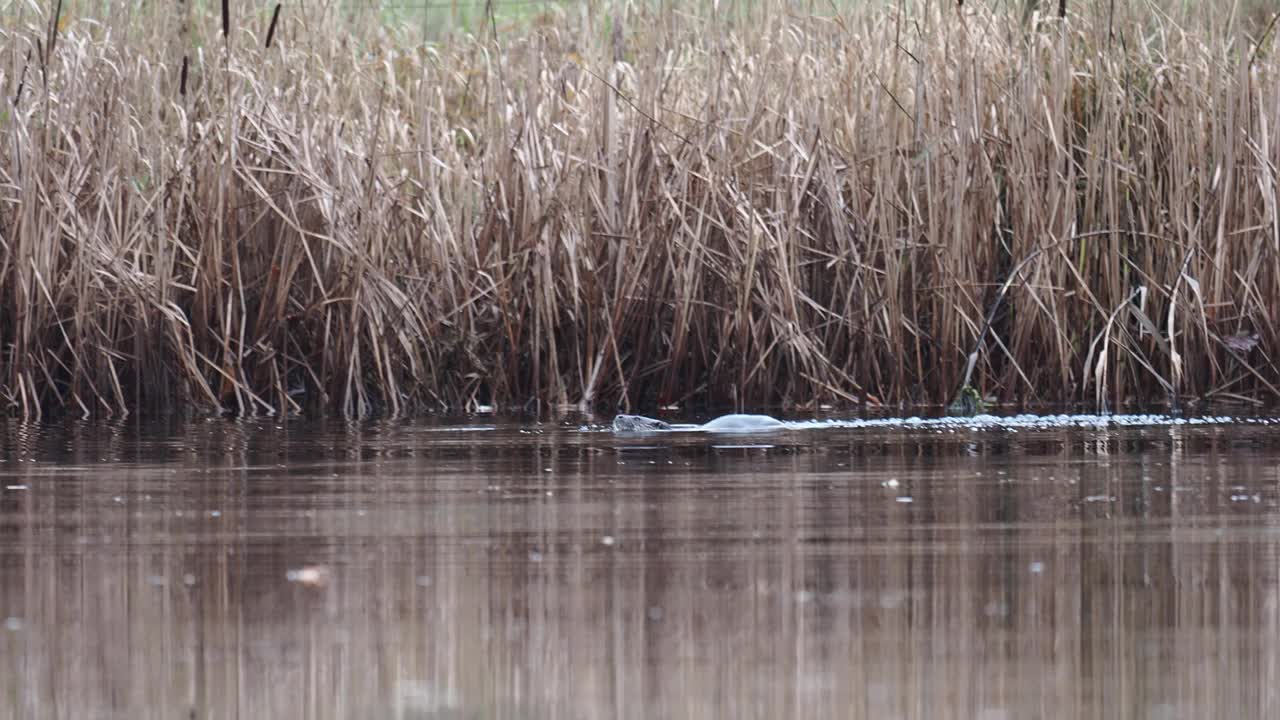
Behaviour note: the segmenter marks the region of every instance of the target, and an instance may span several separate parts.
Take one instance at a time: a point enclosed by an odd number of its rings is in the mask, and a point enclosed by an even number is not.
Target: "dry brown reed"
[[[999,290],[1010,282],[974,371],[974,385],[1004,401],[1118,403],[1203,398],[1275,399],[1280,288],[1277,162],[1280,157],[1280,66],[1264,24],[1203,7],[1174,17],[1154,5],[1091,3],[1032,18],[971,3],[797,13],[788,3],[743,6],[726,15],[705,7],[584,6],[504,27],[493,16],[482,34],[423,44],[365,14],[325,9],[219,13],[214,7],[140,19],[131,4],[99,19],[64,10],[58,20],[33,3],[15,8],[0,32],[0,260],[0,392],[10,413],[112,413],[188,406],[246,413],[326,408],[352,414],[479,406],[606,409],[697,402],[801,407],[822,402],[947,402]]]

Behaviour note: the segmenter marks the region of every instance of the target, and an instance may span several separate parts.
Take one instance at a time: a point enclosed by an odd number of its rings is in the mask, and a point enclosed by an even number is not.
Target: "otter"
[[[613,419],[612,428],[615,433],[638,433],[664,431],[672,430],[672,424],[657,419],[636,415],[620,414]]]
[[[729,414],[714,419],[704,424],[675,425],[664,421],[637,415],[619,415],[613,420],[612,428],[615,433],[644,433],[676,431],[724,433],[750,433],[774,431],[787,428],[787,424],[770,416],[750,414]]]

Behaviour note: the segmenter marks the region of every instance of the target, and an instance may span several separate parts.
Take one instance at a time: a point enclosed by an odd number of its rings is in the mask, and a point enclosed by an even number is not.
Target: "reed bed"
[[[763,3],[719,13],[709,6],[583,5],[428,43],[371,15],[334,8],[181,8],[172,15],[124,4],[98,18],[32,4],[12,8],[0,41],[0,400],[12,414],[105,414],[190,408],[248,413],[323,410],[349,413],[517,408],[605,410],[699,403],[802,408],[824,403],[946,403],[966,381],[1000,402],[1105,405],[1232,398],[1267,403],[1280,395],[1277,365],[1280,229],[1277,225],[1280,89],[1271,20],[1212,6],[1176,15],[1158,5],[1093,3],[1026,15],[993,4],[935,2],[845,10]]]

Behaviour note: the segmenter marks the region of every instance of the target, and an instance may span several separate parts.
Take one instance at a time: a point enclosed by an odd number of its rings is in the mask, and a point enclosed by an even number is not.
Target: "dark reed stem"
[[[26,56],[15,93],[12,100],[12,104],[17,108],[25,86],[25,79],[29,66],[32,51],[29,47]]]
[[[51,59],[55,49],[61,13],[62,4],[62,0],[58,0],[55,9],[48,32],[46,63]]]
[[[282,5],[278,2],[274,8],[273,14],[269,26],[264,45],[265,48],[270,49],[281,10]]]

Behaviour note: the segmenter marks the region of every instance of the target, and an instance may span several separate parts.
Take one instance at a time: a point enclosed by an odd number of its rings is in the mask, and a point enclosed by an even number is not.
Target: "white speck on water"
[[[553,497],[554,495],[554,491],[550,490],[546,490],[548,491],[545,491],[545,496],[549,497]]]
[[[891,478],[881,483],[882,487],[891,488],[897,488],[900,484],[897,478]]]
[[[221,511],[217,510],[214,510],[209,512],[209,516],[212,518],[220,518],[221,516]]]
[[[549,473],[553,472],[553,469],[550,467],[546,467],[545,469],[544,467],[544,472]]]
[[[113,496],[113,501],[117,504],[123,504],[124,502],[124,498],[120,496]]]
[[[183,517],[183,512],[182,510],[178,510],[176,511],[175,512],[175,516],[178,517]]]
[[[541,552],[535,551],[531,551],[528,555],[529,561],[533,563],[538,563],[542,562],[544,556]]]
[[[1032,561],[1028,567],[1029,571],[1034,574],[1039,574],[1043,572],[1045,568],[1045,564],[1040,561]]]
[[[610,535],[606,535],[602,537],[600,543],[606,546],[613,546],[616,541],[614,537]]]
[[[1106,502],[1114,502],[1115,498],[1112,496],[1103,494],[1105,495],[1094,495],[1088,496],[1083,499],[1083,502],[1089,503]]]
[[[6,485],[4,490],[11,491],[18,491],[27,490],[28,486],[24,484],[17,484],[13,485]]]
[[[913,497],[909,496],[899,496],[895,498],[896,503],[905,504],[913,503],[914,501]]]
[[[286,579],[290,582],[312,587],[321,587],[327,584],[330,577],[330,572],[328,567],[321,565],[311,565],[293,569],[289,569],[286,573]]]
[[[5,618],[4,623],[5,628],[10,631],[15,632],[22,630],[24,626],[24,622],[23,619],[15,616],[9,616]]]

